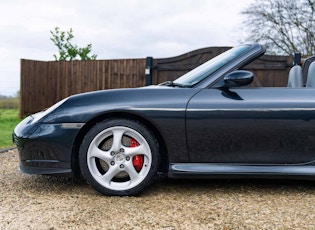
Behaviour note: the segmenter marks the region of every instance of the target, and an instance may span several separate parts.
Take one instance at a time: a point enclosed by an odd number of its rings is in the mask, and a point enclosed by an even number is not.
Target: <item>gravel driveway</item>
[[[155,183],[139,197],[106,197],[97,193],[83,181],[79,180],[41,176],[34,176],[22,174],[17,170],[18,157],[17,150],[0,153],[0,229],[192,229],[315,229],[315,182],[290,181],[250,180],[166,180]]]

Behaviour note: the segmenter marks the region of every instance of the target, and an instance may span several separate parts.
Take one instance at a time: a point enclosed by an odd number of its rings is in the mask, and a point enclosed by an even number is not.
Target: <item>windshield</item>
[[[251,47],[250,45],[243,45],[231,49],[213,58],[205,63],[185,74],[179,78],[174,81],[174,83],[185,85],[186,87],[190,87],[193,86],[206,78],[234,59],[242,55],[248,51]]]

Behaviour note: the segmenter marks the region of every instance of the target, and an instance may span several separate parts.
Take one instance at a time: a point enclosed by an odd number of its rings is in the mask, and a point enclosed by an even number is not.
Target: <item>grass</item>
[[[0,149],[4,149],[6,148],[13,147],[14,145],[12,142],[12,133],[14,128],[21,120],[19,117],[19,110],[17,109],[0,109]]]

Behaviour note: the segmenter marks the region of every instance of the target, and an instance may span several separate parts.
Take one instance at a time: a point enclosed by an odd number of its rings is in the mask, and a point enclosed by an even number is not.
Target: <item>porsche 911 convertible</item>
[[[29,116],[19,123],[12,134],[19,151],[19,170],[25,173],[36,174],[51,174],[67,176],[81,176],[95,189],[105,195],[136,195],[153,182],[157,175],[164,175],[173,178],[215,178],[219,177],[274,178],[288,178],[315,179],[315,87],[315,66],[311,64],[308,69],[308,81],[303,83],[301,66],[296,65],[292,68],[288,77],[288,87],[245,87],[253,81],[254,73],[241,69],[264,54],[265,48],[258,44],[245,44],[233,48],[212,59],[174,81],[169,81],[158,85],[139,88],[107,90],[74,95],[64,99],[46,110]]]

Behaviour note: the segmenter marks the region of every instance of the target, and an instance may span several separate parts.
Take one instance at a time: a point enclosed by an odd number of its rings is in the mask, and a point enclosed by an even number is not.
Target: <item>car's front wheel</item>
[[[80,148],[79,159],[81,172],[85,180],[96,190],[105,195],[135,195],[140,192],[152,182],[156,174],[159,163],[159,155],[158,146],[153,134],[142,124],[132,120],[122,119],[113,119],[104,121],[95,125],[87,134],[84,139]]]

